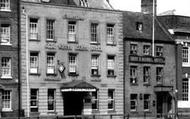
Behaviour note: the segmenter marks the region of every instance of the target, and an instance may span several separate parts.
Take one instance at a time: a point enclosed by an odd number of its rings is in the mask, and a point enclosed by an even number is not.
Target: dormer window
[[[143,30],[143,23],[141,22],[136,22],[136,30],[140,32],[144,31]]]
[[[79,0],[79,5],[82,7],[88,7],[88,0]]]

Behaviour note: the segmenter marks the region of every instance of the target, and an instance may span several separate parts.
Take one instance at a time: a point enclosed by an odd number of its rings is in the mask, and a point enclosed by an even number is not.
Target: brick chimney
[[[141,0],[141,12],[145,14],[152,14],[153,12],[153,0]],[[157,12],[156,13],[157,7],[157,0],[154,0],[155,2],[154,6],[155,4],[155,16]]]

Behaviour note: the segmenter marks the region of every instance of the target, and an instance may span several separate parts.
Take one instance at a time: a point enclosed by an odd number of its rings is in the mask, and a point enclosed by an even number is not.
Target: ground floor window
[[[31,89],[30,92],[30,111],[33,112],[38,112],[38,89]]]
[[[97,110],[98,108],[98,92],[96,91],[97,92],[92,92],[92,109]]]
[[[150,94],[144,94],[144,111],[150,111]]]
[[[133,111],[137,111],[137,94],[131,94],[130,97],[130,110]]]
[[[5,111],[10,111],[11,109],[11,91],[7,90],[6,90],[2,92],[2,107],[3,105],[2,110]]]
[[[48,110],[50,111],[54,111],[55,109],[55,91],[57,90],[53,89],[48,89]]]
[[[114,110],[115,104],[114,105],[115,102],[114,97],[115,93],[114,95],[115,91],[114,89],[108,89],[108,110]]]

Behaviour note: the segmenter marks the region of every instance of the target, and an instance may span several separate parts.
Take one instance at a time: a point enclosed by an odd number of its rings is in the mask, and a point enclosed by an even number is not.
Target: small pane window
[[[188,63],[188,47],[183,47],[182,52],[182,60],[184,63]]]
[[[115,44],[114,33],[114,24],[107,24],[107,44]]]
[[[115,57],[114,56],[110,56],[110,54],[107,58],[107,75],[110,76],[114,76],[115,74]]]
[[[0,0],[0,11],[10,11],[10,0]]]
[[[38,72],[39,65],[39,61],[38,52],[31,52],[30,55],[30,73],[32,73],[37,74]]]
[[[95,76],[99,75],[99,55],[92,55],[91,58],[91,73],[94,77]]]
[[[115,106],[115,102],[114,97],[115,93],[114,95],[115,91],[116,90],[110,89],[108,89],[108,109],[110,110],[114,110]]]
[[[1,60],[2,65],[1,63],[2,69],[2,77],[0,78],[11,78],[11,58],[7,57],[2,57],[2,62]]]
[[[10,45],[10,25],[8,24],[2,24],[0,28],[0,33],[1,45]]]
[[[69,21],[68,24],[68,42],[76,42],[76,21]]]
[[[133,111],[137,111],[137,94],[131,94],[130,97],[130,110]]]
[[[91,23],[91,42],[94,43],[98,43],[98,32],[97,34],[98,30],[97,27],[98,29],[98,23]]]
[[[47,74],[55,74],[55,53],[47,53]]]
[[[38,38],[38,19],[34,18],[30,18],[30,36],[29,36],[31,40],[37,40]]]
[[[54,29],[55,25],[54,27],[55,20],[52,20],[48,19],[46,25],[46,31],[47,29],[46,33],[47,37],[46,35],[48,41],[52,41],[56,39],[54,39],[55,37],[55,27]]]
[[[69,54],[69,73],[72,74],[77,74],[77,55],[75,54]]]
[[[2,107],[3,105],[2,110],[5,111],[11,110],[11,91],[5,90],[2,92]]]
[[[189,97],[188,93],[189,95],[189,80],[186,78],[182,80],[182,100],[184,101],[188,101],[189,100],[188,95]]]

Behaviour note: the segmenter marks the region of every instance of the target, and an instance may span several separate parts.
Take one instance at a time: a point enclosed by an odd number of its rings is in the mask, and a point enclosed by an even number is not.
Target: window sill
[[[40,40],[38,39],[29,39],[29,41],[33,41],[40,42]]]
[[[107,43],[107,46],[116,46],[116,44],[115,43],[111,44]]]
[[[118,76],[114,75],[107,75],[108,78],[116,78]]]
[[[1,79],[8,79],[12,80],[12,76],[1,76]]]
[[[79,76],[79,74],[75,73],[69,73],[68,76]]]
[[[77,41],[67,41],[67,43],[79,44],[78,43]]]
[[[54,39],[46,39],[46,42],[52,42],[56,43],[57,41]]]
[[[1,43],[0,45],[11,46],[13,44],[7,43]]]
[[[91,74],[91,77],[101,77],[101,75],[95,75]]]
[[[0,9],[0,11],[7,12],[11,12],[11,10],[9,9]]]
[[[96,42],[92,42],[89,44],[94,45],[100,45],[100,43]]]
[[[40,76],[42,74],[38,73],[29,73],[29,75]]]
[[[14,110],[10,109],[3,108],[2,111],[3,112],[12,112]]]

